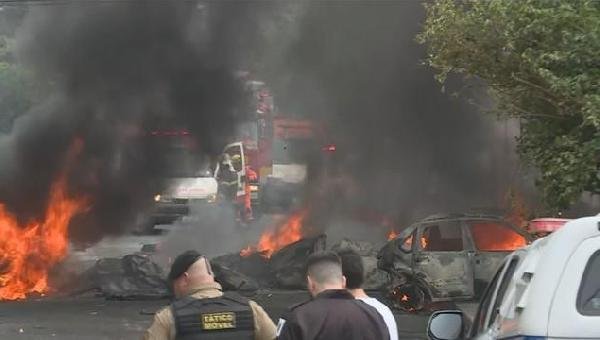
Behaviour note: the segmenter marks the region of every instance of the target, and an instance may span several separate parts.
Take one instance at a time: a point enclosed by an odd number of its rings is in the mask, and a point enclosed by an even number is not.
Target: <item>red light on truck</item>
[[[326,152],[335,152],[337,148],[336,145],[332,144],[330,145],[328,145],[322,148],[323,151]]]

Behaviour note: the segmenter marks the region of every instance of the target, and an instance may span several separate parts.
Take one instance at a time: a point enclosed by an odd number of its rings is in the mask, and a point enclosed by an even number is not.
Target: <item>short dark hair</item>
[[[306,266],[307,274],[318,283],[323,283],[341,280],[342,278],[342,265],[340,257],[336,253],[329,251],[323,251],[321,252],[313,253],[308,257]]]
[[[338,250],[338,254],[341,259],[343,275],[346,277],[346,287],[349,289],[357,289],[361,288],[364,282],[365,277],[364,266],[362,258],[357,252],[352,249],[347,248],[339,251]]]

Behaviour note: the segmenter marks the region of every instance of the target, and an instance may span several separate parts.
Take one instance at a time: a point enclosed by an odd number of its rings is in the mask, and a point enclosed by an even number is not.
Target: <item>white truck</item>
[[[155,230],[155,226],[171,224],[189,214],[191,207],[215,203],[217,196],[217,182],[214,177],[210,158],[189,145],[194,142],[186,131],[170,131],[166,132],[154,131],[153,135],[161,140],[163,157],[165,162],[163,183],[165,189],[154,194],[154,205],[150,217],[145,219],[145,228],[149,231]]]
[[[600,339],[600,216],[594,216],[567,222],[565,226],[546,238],[540,239],[524,249],[518,250],[507,257],[491,282],[483,296],[471,328],[467,332],[461,311],[443,311],[432,314],[428,328],[429,339],[443,339],[447,340],[470,339],[488,340],[497,339]]]

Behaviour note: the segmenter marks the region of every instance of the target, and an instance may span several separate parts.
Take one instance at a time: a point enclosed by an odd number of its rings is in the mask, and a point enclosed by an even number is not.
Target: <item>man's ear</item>
[[[342,288],[344,288],[345,290],[346,286],[346,277],[342,275]]]
[[[310,276],[307,276],[307,289],[311,292],[315,290],[315,284],[313,280],[312,280]]]

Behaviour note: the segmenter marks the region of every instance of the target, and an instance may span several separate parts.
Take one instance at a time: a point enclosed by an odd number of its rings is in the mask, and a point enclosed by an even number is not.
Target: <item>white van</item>
[[[511,339],[528,340],[555,339],[600,339],[600,216],[579,219],[569,222],[562,228],[548,237],[537,241],[531,245],[508,256],[483,295],[478,311],[467,334],[463,316],[460,311],[443,311],[432,314],[428,327],[428,334],[431,339]]]

